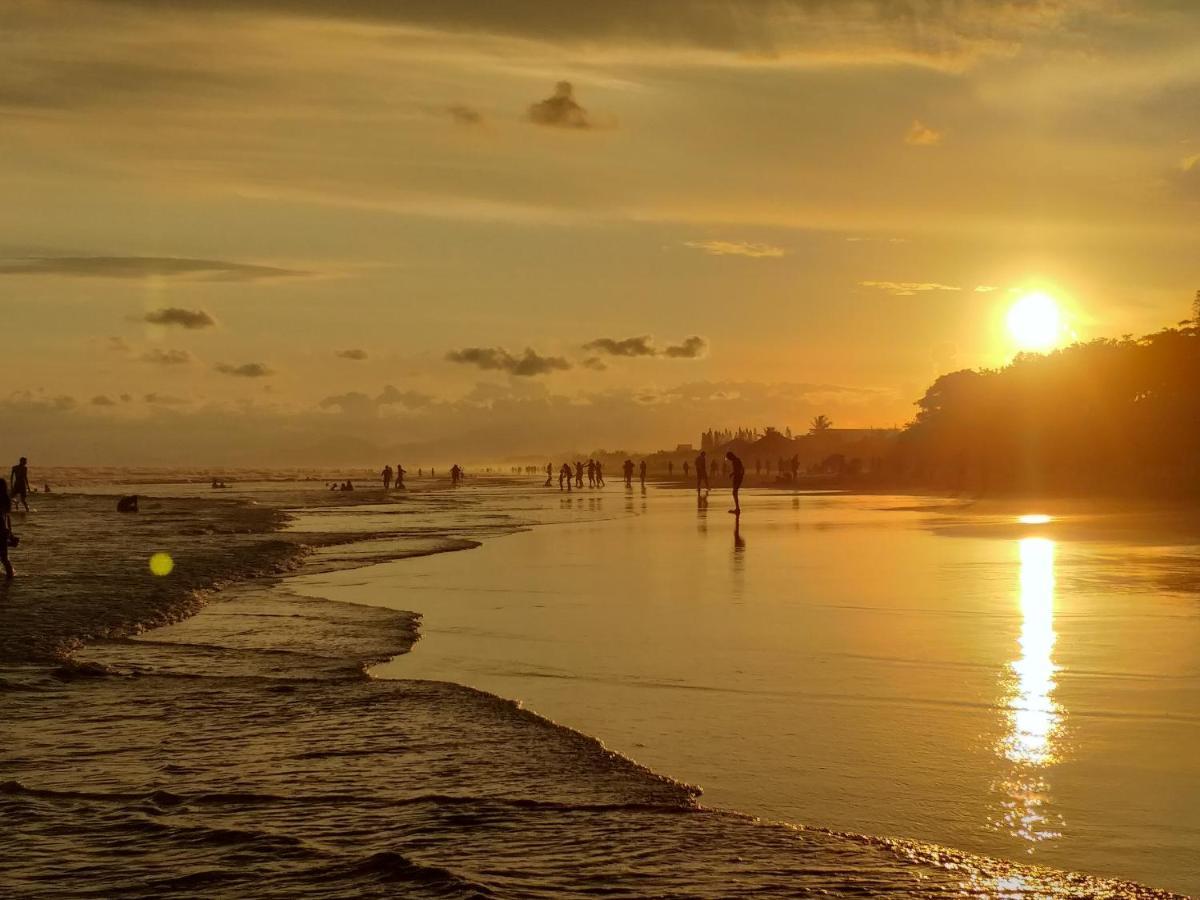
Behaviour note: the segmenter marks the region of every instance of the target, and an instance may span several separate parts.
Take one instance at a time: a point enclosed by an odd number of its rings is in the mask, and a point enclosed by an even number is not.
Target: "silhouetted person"
[[[572,471],[569,463],[564,462],[559,471],[559,487],[562,492],[565,482],[566,491],[570,492],[572,488]]]
[[[643,487],[645,486],[647,471],[647,464],[644,459],[640,461],[639,468],[640,483]]]
[[[455,463],[451,468],[450,472],[451,476],[452,486],[458,486],[462,477],[462,468]]]
[[[576,487],[581,489],[583,486],[583,482],[584,464],[580,461],[576,461],[575,466],[575,475]]]
[[[544,487],[550,487],[552,484],[553,472],[553,468],[552,463],[547,462],[545,470],[547,476]]]
[[[623,464],[623,470],[625,483],[627,487],[631,487],[634,467],[632,460],[627,459]]]
[[[706,491],[709,490],[708,467],[706,451],[702,450],[697,457],[695,463],[695,467],[697,482],[697,491],[699,492],[702,486]]]
[[[595,473],[595,462],[593,459],[589,459],[587,463],[586,468],[589,486],[593,488],[596,486]]]
[[[9,557],[10,546],[15,547],[17,543],[17,537],[12,533],[11,518],[11,510],[12,504],[7,482],[0,477],[0,563],[3,567],[6,579],[11,580],[16,575]]]
[[[385,467],[382,471],[383,488],[385,492],[390,489],[393,475],[393,471],[390,465],[385,465]]]
[[[407,472],[398,462],[395,469],[395,490],[405,490],[404,477]]]
[[[605,481],[603,475],[603,467],[601,461],[597,460],[595,465],[597,487],[601,488],[605,486]]]
[[[139,510],[138,499],[138,495],[129,495],[120,498],[116,508],[118,512],[125,513],[137,513]]]
[[[686,480],[689,476],[689,463],[685,460],[682,465],[684,476]]]
[[[26,457],[21,457],[18,463],[12,467],[10,475],[11,495],[11,504],[19,502],[24,506],[25,512],[29,511],[27,496],[29,489],[29,477]]]
[[[735,504],[735,508],[729,511],[740,517],[740,506],[739,493],[744,477],[745,472],[743,464],[740,458],[731,451],[726,452],[726,458],[731,465],[731,471],[732,491]]]

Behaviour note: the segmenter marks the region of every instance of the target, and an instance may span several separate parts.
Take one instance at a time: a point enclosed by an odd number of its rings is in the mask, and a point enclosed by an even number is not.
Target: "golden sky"
[[[1192,0],[798,0],[539,2],[530,0],[231,0],[213,3],[7,1],[0,12],[0,291],[7,336],[7,451],[60,463],[369,461],[382,446],[434,462],[566,449],[670,447],[711,426],[805,426],[819,412],[843,426],[902,425],[933,376],[949,369],[1002,364],[1014,352],[1002,326],[1008,305],[1029,289],[1051,293],[1079,339],[1150,331],[1186,317],[1200,274],[1200,7]]]

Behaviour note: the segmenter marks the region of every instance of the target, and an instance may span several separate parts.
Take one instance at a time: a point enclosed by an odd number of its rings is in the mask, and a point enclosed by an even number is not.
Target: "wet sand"
[[[367,680],[362,666],[410,648],[419,626],[422,595],[397,596],[396,609],[366,609],[351,603],[303,597],[295,588],[305,578],[372,580],[371,571],[421,560],[347,569],[392,553],[417,556],[443,549],[464,560],[537,520],[561,523],[575,519],[577,510],[513,496],[510,487],[483,487],[458,501],[414,496],[363,513],[381,518],[379,529],[355,529],[371,550],[329,539],[328,520],[347,514],[341,509],[308,514],[289,537],[260,532],[253,540],[296,547],[304,535],[325,535],[298,578],[246,581],[216,594],[194,593],[208,582],[179,582],[207,605],[192,617],[138,637],[134,609],[162,616],[158,605],[100,594],[82,571],[73,597],[86,597],[94,616],[110,604],[121,611],[108,635],[73,656],[85,665],[61,669],[53,657],[100,630],[56,628],[50,658],[35,652],[4,660],[0,691],[8,735],[0,751],[0,812],[17,826],[0,834],[0,880],[22,896],[528,896],[711,897],[752,894],[764,896],[1167,896],[1135,886],[1013,864],[923,844],[758,823],[744,816],[701,809],[694,789],[649,771],[584,736],[490,694],[445,682]],[[182,547],[177,562],[186,567],[190,550]]]

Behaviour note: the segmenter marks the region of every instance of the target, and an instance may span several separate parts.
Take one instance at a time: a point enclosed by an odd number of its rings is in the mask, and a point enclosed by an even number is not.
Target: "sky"
[[[50,464],[370,464],[392,453],[429,463],[601,448],[647,450],[695,441],[706,427],[806,427],[820,413],[840,427],[903,426],[934,377],[957,368],[1002,366],[1018,350],[1004,326],[1007,309],[1031,290],[1050,294],[1063,311],[1063,341],[1146,333],[1187,318],[1200,275],[1200,9],[1192,0],[607,0],[603,4],[505,0],[227,0],[223,2],[6,0],[0,15],[0,295],[8,339],[1,403],[7,451]]]

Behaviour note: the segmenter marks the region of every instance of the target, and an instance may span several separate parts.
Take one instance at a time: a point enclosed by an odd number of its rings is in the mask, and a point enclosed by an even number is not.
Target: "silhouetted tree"
[[[831,429],[833,423],[827,416],[822,414],[813,418],[810,424],[810,434],[817,434],[825,432]]]

